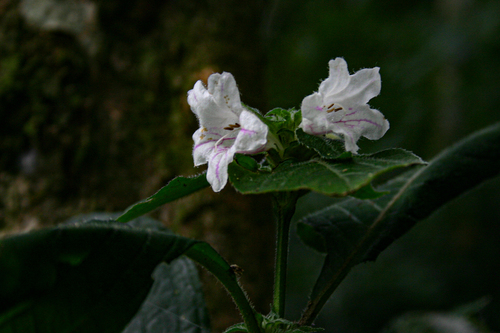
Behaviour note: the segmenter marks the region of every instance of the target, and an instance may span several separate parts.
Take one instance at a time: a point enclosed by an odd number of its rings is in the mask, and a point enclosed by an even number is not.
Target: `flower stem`
[[[276,235],[277,239],[275,265],[274,289],[273,302],[273,311],[281,318],[283,318],[285,313],[285,297],[286,291],[287,269],[289,235],[291,219],[294,213],[297,200],[299,196],[299,192],[276,192],[272,194],[273,202],[273,211],[276,224]]]
[[[250,303],[245,292],[241,287],[236,277],[234,272],[230,269],[228,264],[219,256],[211,246],[205,243],[193,246],[185,252],[188,257],[197,262],[217,277],[232,297],[240,312],[249,333],[262,333],[257,318],[257,314]]]

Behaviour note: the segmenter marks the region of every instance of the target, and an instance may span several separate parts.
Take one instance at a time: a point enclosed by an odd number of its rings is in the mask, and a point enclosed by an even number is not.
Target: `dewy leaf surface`
[[[156,193],[148,198],[137,203],[129,207],[121,216],[116,219],[119,222],[128,222],[157,208],[167,203],[183,197],[209,186],[205,172],[197,176],[189,178],[179,176],[170,181],[167,185],[162,188]]]
[[[130,225],[108,221],[93,221],[60,226],[8,237],[0,241],[0,332],[46,333],[59,332],[120,332],[136,313],[149,291],[153,282],[152,273],[161,262],[169,262],[187,252],[193,253],[202,259],[208,256],[222,266],[220,270],[230,270],[229,265],[213,250],[208,252],[209,244],[174,235],[167,231],[158,229],[149,222],[143,227],[134,220]],[[227,274],[226,279],[237,285],[235,274]],[[182,307],[182,300],[178,300],[177,311]],[[204,325],[199,316],[198,329]],[[183,273],[184,282],[189,281]],[[195,306],[191,302],[188,307]]]
[[[390,193],[375,200],[362,200],[351,197],[346,198],[331,206],[302,220],[298,227],[299,234],[305,243],[327,254],[322,270],[311,295],[311,301],[300,322],[306,324],[312,322],[324,304],[352,267],[361,262],[374,259],[390,244],[405,233],[417,222],[427,217],[444,204],[482,182],[500,173],[500,122],[474,134],[441,153],[426,166],[420,166],[409,170],[376,190]],[[319,237],[325,241],[319,242]]]
[[[283,162],[271,172],[261,171],[251,171],[235,163],[231,163],[229,167],[229,177],[234,187],[240,192],[245,194],[270,192],[275,191],[293,191],[303,189],[312,190],[329,195],[344,196],[352,193],[367,185],[374,179],[384,173],[394,169],[424,163],[421,159],[412,153],[402,149],[390,149],[373,154],[356,156],[346,160],[332,160],[314,159],[303,162],[296,162],[291,159]]]

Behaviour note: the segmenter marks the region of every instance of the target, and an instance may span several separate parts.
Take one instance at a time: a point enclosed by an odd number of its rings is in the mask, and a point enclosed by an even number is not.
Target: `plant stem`
[[[232,297],[239,310],[247,328],[249,333],[261,333],[260,325],[257,320],[257,314],[251,305],[244,290],[241,287],[234,273],[226,262],[221,257],[215,256],[209,252],[217,253],[208,244],[204,243],[193,246],[185,252],[188,257],[197,262],[208,270],[218,278]]]
[[[289,234],[291,219],[294,213],[297,200],[299,196],[299,192],[276,192],[272,194],[273,202],[273,211],[276,224],[276,235],[277,239],[276,248],[274,287],[273,304],[273,311],[281,318],[283,318],[285,313],[285,297],[286,291],[287,269]]]

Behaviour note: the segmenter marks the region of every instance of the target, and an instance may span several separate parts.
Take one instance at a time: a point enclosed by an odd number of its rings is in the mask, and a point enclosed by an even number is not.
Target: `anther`
[[[235,128],[239,128],[241,125],[237,123],[233,124],[231,124],[227,127],[222,128],[224,129],[227,130],[231,130],[230,131],[234,129]]]

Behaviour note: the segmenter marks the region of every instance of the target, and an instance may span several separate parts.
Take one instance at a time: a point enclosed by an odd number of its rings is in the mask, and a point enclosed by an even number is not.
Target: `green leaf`
[[[321,253],[327,253],[327,249],[325,237],[321,234],[311,225],[307,223],[297,223],[297,233],[299,234],[302,241],[304,243],[315,250]]]
[[[235,163],[231,163],[228,170],[231,183],[240,192],[245,194],[278,191],[293,191],[302,189],[311,190],[330,195],[343,196],[353,193],[367,185],[378,176],[393,169],[405,167],[415,164],[420,164],[424,163],[420,158],[410,152],[400,149],[390,149],[373,154],[355,156],[347,160],[333,160],[327,161],[320,159],[314,159],[303,162],[297,162],[292,159],[284,161],[271,172],[261,171],[251,171],[242,167]]]
[[[344,159],[352,157],[352,155],[350,152],[346,152],[344,146],[344,142],[340,140],[333,140],[325,137],[310,135],[306,133],[301,129],[297,129],[296,134],[298,141],[303,145],[310,149],[314,150],[318,153],[321,158],[326,159]]]
[[[123,224],[97,221],[55,227],[9,237],[1,240],[0,265],[0,332],[120,332],[137,311],[148,292],[153,282],[151,275],[157,265],[163,261],[170,262],[199,242],[161,231],[131,227]]]
[[[364,200],[367,199],[376,199],[385,195],[389,193],[389,191],[379,192],[374,189],[371,183],[361,188],[357,191],[350,196],[352,196],[356,198]]]
[[[157,208],[167,203],[183,197],[209,186],[209,184],[204,173],[191,178],[181,177],[176,177],[156,193],[148,198],[137,203],[129,207],[121,216],[115,220],[119,222],[128,222]]]
[[[389,194],[374,200],[361,200],[351,197],[343,199],[331,206],[300,221],[310,227],[299,227],[299,234],[307,244],[312,245],[311,239],[323,237],[327,254],[322,270],[314,287],[309,304],[300,322],[306,324],[312,322],[324,304],[352,267],[359,263],[369,260],[373,260],[390,244],[405,233],[417,222],[427,217],[444,204],[482,182],[500,173],[500,123],[499,123],[468,137],[436,157],[426,166],[419,166],[409,170],[378,188],[379,192],[388,190]]]
[[[152,333],[163,332],[167,326],[170,332],[187,333],[201,333],[209,331],[209,320],[203,296],[202,287],[198,275],[198,271],[194,263],[189,259],[185,257],[179,257],[168,265],[161,263],[155,270],[152,275],[154,282],[149,294],[143,303],[139,311],[129,323],[122,333]]]
[[[152,277],[154,281],[149,293],[137,313],[121,333],[150,333],[163,332],[165,327],[169,327],[169,331],[183,333],[200,333],[209,331],[209,318],[204,299],[201,283],[196,265],[188,257],[180,256],[169,264],[160,263],[152,273]],[[127,223],[130,227],[155,230],[172,233],[158,221],[144,216]],[[87,221],[94,219],[113,219],[120,215],[115,213],[92,213],[72,218],[68,223],[73,223]]]
[[[189,325],[184,319],[191,318],[191,330],[196,333],[205,323],[203,311],[197,304],[200,300],[199,295],[194,299],[164,299],[163,292],[169,292],[168,285],[176,286],[175,295],[191,280],[185,271],[186,266],[194,272],[192,265],[184,263],[182,275],[171,277],[170,282],[164,280],[164,272],[153,271],[162,262],[169,262],[184,254],[195,260],[219,278],[245,313],[243,318],[249,327],[257,327],[253,310],[240,287],[233,271],[229,265],[209,244],[174,235],[165,230],[158,230],[158,225],[147,219],[146,223],[139,223],[135,220],[125,224],[109,221],[94,221],[74,223],[8,237],[0,241],[0,332],[42,332],[82,332],[105,333],[120,332],[137,311],[151,287],[154,278],[161,277],[163,281],[152,286],[163,290],[158,294],[154,288],[143,307],[155,307],[160,303],[159,310],[173,316],[180,314],[176,320]],[[150,314],[139,313],[136,319],[143,323]],[[139,325],[134,321],[129,325]],[[190,313],[183,312],[189,308]],[[166,269],[174,270],[175,266]]]

